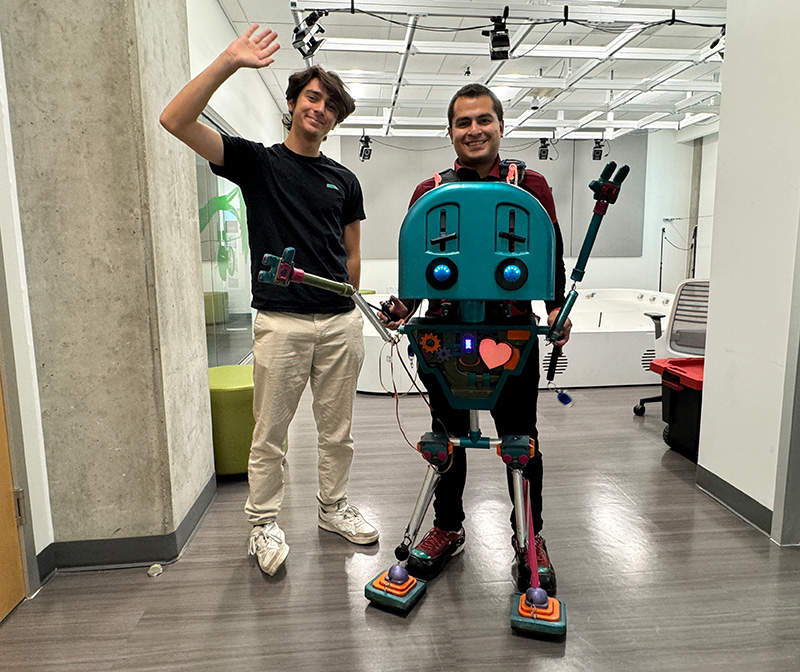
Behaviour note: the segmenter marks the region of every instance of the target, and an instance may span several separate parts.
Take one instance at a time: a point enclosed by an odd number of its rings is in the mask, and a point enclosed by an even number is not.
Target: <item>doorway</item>
[[[4,619],[10,612],[25,596],[25,587],[20,543],[17,522],[17,504],[15,500],[12,481],[4,398],[0,384],[0,622]]]

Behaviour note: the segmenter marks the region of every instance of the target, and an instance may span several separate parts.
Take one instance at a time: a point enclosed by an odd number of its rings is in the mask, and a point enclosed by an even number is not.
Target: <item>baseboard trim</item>
[[[213,474],[183,520],[175,531],[169,534],[156,536],[57,542],[52,543],[37,555],[40,579],[43,583],[55,570],[71,570],[113,568],[161,563],[168,564],[178,559],[193,536],[201,519],[214,498],[216,491],[216,475]]]
[[[772,512],[764,506],[711,472],[698,465],[696,473],[696,483],[698,487],[751,525],[769,536],[771,532],[772,520]]]
[[[44,584],[53,574],[56,570],[54,545],[52,542],[36,556],[40,585]]]

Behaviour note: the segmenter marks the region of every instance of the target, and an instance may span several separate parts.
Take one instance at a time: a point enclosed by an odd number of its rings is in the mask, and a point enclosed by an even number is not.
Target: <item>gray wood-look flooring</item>
[[[246,558],[245,481],[225,481],[185,555],[156,578],[148,578],[145,568],[57,574],[34,599],[23,603],[0,627],[0,668],[4,671],[197,671],[216,670],[359,671],[542,670],[565,671],[795,671],[800,669],[800,554],[794,549],[782,549],[694,487],[694,465],[662,444],[660,408],[654,404],[644,418],[635,418],[630,409],[648,388],[574,390],[576,406],[565,410],[545,391],[540,398],[540,429],[545,457],[545,535],[558,576],[559,596],[568,607],[568,635],[560,644],[513,635],[508,623],[511,597],[509,504],[500,459],[489,451],[470,451],[465,550],[429,588],[428,593],[405,619],[369,606],[363,595],[364,584],[391,563],[424,474],[425,462],[405,444],[396,427],[394,401],[388,397],[358,396],[355,433],[357,449],[349,497],[383,532],[379,546],[358,547],[316,527],[314,429],[307,397],[291,430],[286,502],[280,520],[292,548],[285,567],[274,578],[266,577]],[[417,438],[427,427],[427,410],[417,396],[400,401],[400,414],[409,437]],[[494,434],[486,416],[483,431]]]

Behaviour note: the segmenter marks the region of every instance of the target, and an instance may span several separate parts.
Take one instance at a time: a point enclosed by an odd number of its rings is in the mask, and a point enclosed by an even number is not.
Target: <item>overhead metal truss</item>
[[[397,54],[400,60],[396,71],[338,71],[347,84],[372,84],[392,86],[392,95],[360,96],[357,100],[360,109],[376,108],[376,114],[351,116],[339,128],[340,134],[368,133],[403,136],[443,136],[444,115],[428,116],[426,112],[447,106],[440,100],[403,98],[403,88],[444,87],[454,90],[465,83],[463,75],[409,72],[407,67],[410,56],[488,56],[488,41],[433,41],[417,39],[424,21],[448,19],[484,19],[501,14],[503,4],[510,4],[509,27],[516,28],[511,38],[510,60],[492,62],[485,72],[476,73],[476,80],[493,87],[509,87],[519,91],[504,104],[506,110],[505,133],[520,137],[614,138],[638,130],[667,128],[677,130],[699,123],[713,124],[719,112],[721,89],[716,67],[698,67],[721,62],[726,40],[712,29],[725,21],[725,10],[701,9],[669,9],[569,4],[569,19],[612,28],[606,45],[538,44],[530,34],[545,21],[553,22],[563,16],[565,2],[539,3],[508,2],[495,5],[447,1],[396,4],[375,1],[355,3],[359,10],[386,16],[406,24],[405,39],[361,39],[337,36],[331,30],[319,53]],[[709,26],[709,46],[697,49],[659,48],[627,46],[654,23],[673,19]],[[531,74],[510,74],[501,70],[515,60],[525,70],[524,63],[569,63],[565,76],[556,77]],[[351,0],[290,0],[295,21],[305,12],[322,8],[343,12],[351,9]],[[607,65],[635,61],[652,63],[650,74],[639,79],[614,78]],[[576,102],[572,93],[597,92]],[[642,94],[651,94],[645,104]]]

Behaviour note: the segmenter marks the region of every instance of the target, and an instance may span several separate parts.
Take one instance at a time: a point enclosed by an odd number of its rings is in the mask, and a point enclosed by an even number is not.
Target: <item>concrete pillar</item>
[[[800,543],[800,464],[800,435],[795,418],[800,340],[800,267],[798,255],[800,212],[800,134],[797,130],[797,111],[800,100],[800,72],[796,67],[795,29],[800,23],[800,4],[793,0],[776,0],[768,5],[747,0],[728,0],[726,42],[711,261],[711,286],[698,474],[697,483],[784,545]]]
[[[193,155],[158,127],[158,114],[169,99],[189,78],[185,0],[122,0],[112,3],[95,0],[6,1],[0,4],[0,15],[23,240],[39,382],[55,545],[54,565],[126,562],[171,554],[173,545],[185,539],[214,489],[199,239]]]

